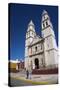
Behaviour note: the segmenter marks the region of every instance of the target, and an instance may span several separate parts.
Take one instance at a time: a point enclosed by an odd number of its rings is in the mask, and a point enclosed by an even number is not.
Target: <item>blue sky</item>
[[[34,22],[36,31],[37,34],[41,35],[41,22],[42,14],[43,10],[46,10],[48,13],[50,17],[51,21],[53,25],[54,30],[56,38],[57,46],[58,44],[58,7],[56,6],[51,6],[37,5],[32,5],[28,4],[30,5],[24,4],[16,4],[12,3],[14,4],[9,4],[9,42],[10,46],[9,44],[10,51],[9,49],[10,54],[9,52],[10,56],[9,54],[9,59],[14,59],[12,60],[19,59],[19,60],[22,59],[24,60],[24,56],[25,44],[25,37],[28,25],[28,24],[30,21],[31,20]]]

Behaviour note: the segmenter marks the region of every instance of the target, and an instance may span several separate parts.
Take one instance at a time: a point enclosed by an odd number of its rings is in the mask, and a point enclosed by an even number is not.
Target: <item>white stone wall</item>
[[[54,51],[54,55],[55,65],[58,65],[58,49],[57,52],[55,49]]]
[[[46,52],[45,56],[46,54],[45,58],[46,56],[45,62],[46,60],[45,64],[46,62],[46,66],[55,66],[59,63],[58,62],[57,58],[58,60],[57,56],[57,52],[55,50],[51,50],[48,52]]]
[[[42,31],[42,35],[44,38],[50,35],[53,35],[55,38],[54,32],[51,27],[49,27],[43,30]]]
[[[44,41],[45,45],[44,43],[45,47],[45,50],[53,49],[53,48],[57,49],[56,41],[54,37],[52,35],[50,36],[46,38],[45,39],[45,43]]]
[[[35,63],[35,59],[37,58],[39,61],[39,68],[43,66],[42,63],[42,58],[44,61],[44,54],[45,53],[41,54],[30,57],[30,61],[32,61],[32,64],[34,67]]]
[[[32,54],[37,54],[43,51],[43,44],[41,43],[39,43],[31,47],[32,49]],[[37,47],[37,51],[36,52],[35,47]]]
[[[56,39],[55,38],[52,38],[52,42],[51,42],[53,45],[53,49],[54,47],[57,51],[58,48],[57,46]]]
[[[29,56],[28,55],[28,47],[26,47],[25,50],[25,57]]]
[[[28,69],[29,65],[29,58],[27,57],[25,57],[25,68]]]

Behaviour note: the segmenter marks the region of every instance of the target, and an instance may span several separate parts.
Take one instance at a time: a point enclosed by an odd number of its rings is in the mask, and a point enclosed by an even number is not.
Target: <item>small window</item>
[[[48,25],[48,22],[46,22],[46,25]]]
[[[45,27],[45,24],[43,22],[43,27]]]
[[[30,35],[30,30],[29,32],[29,37]]]
[[[37,45],[35,48],[35,51],[37,51]]]
[[[41,45],[41,51],[42,49],[42,43]]]
[[[44,15],[44,19],[45,21],[45,17]]]
[[[47,36],[47,47],[49,47],[49,40]]]

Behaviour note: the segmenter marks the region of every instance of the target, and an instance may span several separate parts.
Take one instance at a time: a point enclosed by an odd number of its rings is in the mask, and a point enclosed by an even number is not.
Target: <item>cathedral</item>
[[[59,66],[58,65],[58,50],[56,42],[55,34],[54,33],[53,26],[51,22],[50,18],[47,12],[47,11],[44,10],[42,13],[41,28],[41,34],[42,36],[37,35],[35,31],[35,26],[32,20],[29,22],[26,34],[25,47],[25,68],[27,69],[32,68],[30,69],[35,69],[46,68],[44,67],[48,68],[51,68]]]

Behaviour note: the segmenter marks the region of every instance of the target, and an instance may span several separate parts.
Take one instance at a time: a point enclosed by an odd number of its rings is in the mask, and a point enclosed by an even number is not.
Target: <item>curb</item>
[[[20,78],[18,77],[10,77],[18,80],[22,80],[26,82],[30,83],[34,85],[43,85],[50,84],[50,83],[45,81],[43,82],[39,82],[33,81],[28,79],[28,80],[21,77]]]

